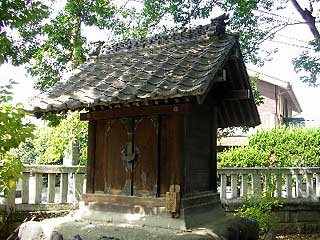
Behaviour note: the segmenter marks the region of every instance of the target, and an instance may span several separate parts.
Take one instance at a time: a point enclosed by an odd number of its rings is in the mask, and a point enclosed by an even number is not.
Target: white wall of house
[[[257,81],[257,87],[260,92],[264,98],[264,103],[257,107],[260,115],[261,125],[257,129],[270,129],[278,126],[282,122],[283,118],[291,117],[296,113],[292,110],[295,109],[294,104],[289,95],[288,90],[279,86],[263,81]]]

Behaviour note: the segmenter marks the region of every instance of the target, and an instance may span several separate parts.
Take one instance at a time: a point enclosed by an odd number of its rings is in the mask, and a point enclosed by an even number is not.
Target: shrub
[[[250,217],[255,219],[258,221],[261,234],[265,233],[269,231],[276,230],[277,222],[278,224],[278,219],[272,215],[272,210],[276,207],[281,207],[283,203],[283,199],[279,199],[274,198],[272,194],[274,189],[270,188],[267,192],[254,195],[251,195],[247,197],[243,198],[244,204],[238,209],[236,211],[235,215],[242,217]]]
[[[269,162],[269,159],[270,155],[266,152],[253,147],[240,147],[238,148],[234,148],[223,152],[218,154],[218,166],[221,167],[241,167],[268,166]]]
[[[231,166],[236,167],[274,166],[282,167],[299,167],[303,166],[307,167],[320,166],[320,128],[285,127],[280,127],[270,130],[272,131],[261,131],[254,135],[250,136],[249,141],[249,145],[245,147],[235,148],[230,149],[218,154],[218,166],[223,167]]]
[[[22,172],[24,168],[22,163],[18,160],[14,154],[8,153],[7,153],[2,161],[2,164],[0,172],[0,192],[2,192],[5,197],[8,193],[8,190],[16,187],[16,184],[19,179],[23,176]]]

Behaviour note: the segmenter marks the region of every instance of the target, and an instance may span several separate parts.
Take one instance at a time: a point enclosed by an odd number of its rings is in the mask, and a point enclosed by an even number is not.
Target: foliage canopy
[[[240,39],[246,61],[258,64],[273,52],[269,50],[259,51],[262,42],[267,39],[271,39],[279,32],[286,27],[299,24],[305,24],[314,37],[308,46],[308,50],[304,51],[293,61],[296,71],[304,73],[302,80],[316,86],[320,71],[319,54],[319,36],[317,16],[320,10],[319,0],[311,1],[308,7],[304,9],[302,3],[295,0],[266,0],[262,1],[252,0],[189,0],[185,1],[179,0],[131,0],[122,2],[109,0],[67,0],[63,3],[56,1],[51,2],[39,1],[28,1],[10,0],[3,2],[0,6],[0,42],[2,47],[0,51],[0,62],[9,61],[17,65],[27,62],[29,74],[36,78],[36,87],[44,91],[54,84],[68,70],[72,70],[85,61],[88,48],[85,31],[89,29],[98,29],[106,31],[106,37],[101,40],[108,41],[120,40],[126,38],[140,38],[150,34],[169,31],[189,26],[195,23],[195,20],[208,18],[214,12],[226,12],[230,14],[230,18],[228,30],[240,33]],[[281,11],[286,8],[291,4],[301,16],[304,21],[295,21],[281,16]],[[60,10],[53,9],[59,6]]]
[[[39,1],[32,1],[11,0],[7,1],[1,1],[0,6],[0,64],[9,61],[16,65],[18,65],[24,62],[29,60],[32,54],[32,47],[28,48],[31,44],[27,42],[22,37],[17,34],[17,31],[22,28],[28,28],[32,25],[37,25],[43,19],[49,16],[49,8],[44,4]]]
[[[8,189],[13,187],[18,179],[21,175],[21,171],[23,167],[21,163],[15,154],[14,149],[18,147],[20,143],[26,140],[27,138],[32,137],[32,133],[34,129],[34,125],[29,122],[25,119],[26,115],[23,109],[23,105],[18,103],[14,105],[11,101],[12,99],[12,94],[11,90],[14,83],[11,79],[8,84],[0,87],[0,166],[1,164],[0,173],[0,192],[7,193]]]
[[[79,164],[86,164],[87,154],[87,143],[88,135],[87,122],[81,121],[79,119],[79,114],[73,114],[62,120],[58,125],[51,127],[44,126],[40,128],[35,131],[35,138],[29,138],[26,142],[21,144],[17,150],[17,156],[21,159],[23,163],[52,164],[57,164],[62,163],[63,158],[71,155],[71,143],[75,141],[79,143]]]
[[[15,105],[11,103],[12,98],[12,94],[11,90],[14,83],[11,79],[8,84],[0,87],[0,160],[3,160],[5,155],[12,149],[18,147],[21,142],[25,141],[25,139],[32,136],[32,132],[34,128],[34,125],[27,121],[25,121],[26,114],[21,103],[15,104]]]

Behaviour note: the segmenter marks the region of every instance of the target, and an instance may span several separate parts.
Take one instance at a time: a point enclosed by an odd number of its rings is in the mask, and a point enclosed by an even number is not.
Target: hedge
[[[249,137],[249,145],[245,147],[233,148],[220,153],[218,153],[218,166],[223,167],[244,167],[267,166],[290,167],[311,167],[320,166],[320,128],[285,127],[278,127],[280,128],[275,128],[270,131],[261,131],[256,134]]]

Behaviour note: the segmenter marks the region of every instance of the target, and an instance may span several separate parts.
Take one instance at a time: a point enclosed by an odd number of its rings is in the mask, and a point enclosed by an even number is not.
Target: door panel
[[[157,196],[158,164],[158,122],[157,117],[142,117],[144,118],[135,119],[135,125],[134,142],[136,154],[135,166],[133,172],[133,195],[138,196]]]
[[[105,184],[106,188],[104,192],[116,195],[124,194],[127,195],[131,195],[131,174],[128,170],[123,162],[122,156],[129,141],[128,129],[127,124],[127,119],[114,119],[106,121],[106,132],[105,130],[106,138],[105,152],[106,154],[106,171]]]
[[[97,193],[103,193],[105,188],[105,183],[106,169],[106,157],[105,146],[106,142],[105,135],[104,135],[106,127],[105,120],[99,120],[98,122],[97,120],[96,133],[97,131],[96,138],[96,152],[95,154],[96,158],[94,182],[94,191]]]

